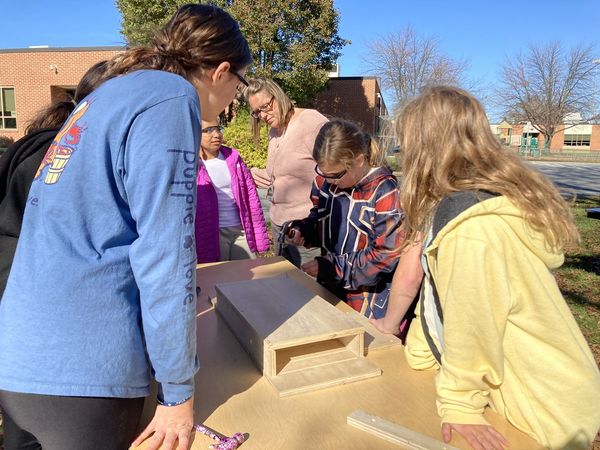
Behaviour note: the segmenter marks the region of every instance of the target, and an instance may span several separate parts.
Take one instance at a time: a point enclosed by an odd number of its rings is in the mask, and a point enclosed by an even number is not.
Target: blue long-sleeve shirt
[[[49,149],[29,193],[22,231],[7,286],[0,305],[0,389],[18,392],[71,396],[136,397],[148,395],[151,375],[160,383],[162,400],[169,403],[181,402],[193,394],[193,377],[197,369],[195,314],[196,309],[194,224],[196,200],[195,183],[200,131],[200,111],[198,97],[192,85],[177,75],[159,71],[139,71],[107,81],[79,104]]]

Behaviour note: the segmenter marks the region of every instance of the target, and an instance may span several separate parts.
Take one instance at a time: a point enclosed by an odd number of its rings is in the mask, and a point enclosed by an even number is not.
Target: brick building
[[[116,54],[122,51],[123,47],[90,47],[86,48],[37,48],[0,50],[0,136],[5,136],[16,140],[24,135],[24,130],[37,111],[49,104],[64,97],[68,93],[72,94],[80,79],[90,66],[102,60],[110,59]]]
[[[96,62],[110,58],[122,51],[124,47],[83,47],[81,48],[36,48],[0,50],[0,135],[15,139],[22,137],[28,123],[41,108],[74,92],[75,87],[86,70]],[[339,117],[354,121],[373,136],[380,137],[385,134],[387,111],[376,77],[339,77],[334,71],[325,89],[314,100],[314,106],[325,115]]]
[[[385,134],[387,111],[376,77],[342,77],[332,76],[329,80],[324,90],[319,93],[313,103],[315,108],[328,117],[338,117],[355,122],[365,131],[374,136],[381,137]]]
[[[590,152],[600,151],[600,124],[581,123],[576,119],[573,121],[565,121],[565,124],[561,124],[557,126],[558,131],[553,137],[549,147],[550,152],[554,153],[563,151]],[[531,146],[533,142],[540,149],[545,148],[545,141],[544,136],[529,123],[520,123],[512,124],[505,121],[497,125],[491,125],[493,133],[497,135],[504,145],[518,146],[524,145]]]

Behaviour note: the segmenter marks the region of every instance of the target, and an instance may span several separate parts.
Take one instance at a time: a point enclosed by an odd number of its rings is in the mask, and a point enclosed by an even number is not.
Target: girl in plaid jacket
[[[316,174],[311,193],[313,207],[308,217],[290,224],[289,239],[293,244],[309,247],[321,247],[322,256],[302,265],[302,269],[321,283],[356,310],[368,317],[379,318],[384,316],[387,306],[390,286],[403,242],[402,222],[404,215],[400,207],[397,181],[389,168],[384,165],[384,154],[368,134],[364,133],[353,123],[339,119],[334,119],[324,125],[316,138],[313,154]]]

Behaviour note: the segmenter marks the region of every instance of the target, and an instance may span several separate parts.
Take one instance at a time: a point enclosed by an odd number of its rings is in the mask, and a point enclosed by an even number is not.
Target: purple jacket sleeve
[[[255,252],[265,252],[269,250],[270,244],[266,222],[262,208],[259,195],[251,172],[240,157],[238,178],[241,185],[241,195],[246,196],[247,202],[242,202],[241,207],[246,210],[242,212],[244,223],[244,228],[250,249]]]

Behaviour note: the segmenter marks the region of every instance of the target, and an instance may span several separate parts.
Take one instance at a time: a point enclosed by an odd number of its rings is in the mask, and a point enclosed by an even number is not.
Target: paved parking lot
[[[537,161],[528,162],[537,170],[541,172],[545,175],[560,189],[568,193],[572,192],[576,194],[578,199],[594,197],[600,197],[600,163],[541,162]],[[269,219],[269,203],[266,199],[266,189],[259,188],[258,190],[267,222]]]
[[[554,182],[556,186],[563,190],[575,192],[578,198],[600,197],[600,163],[577,163],[555,162],[539,162],[530,162],[536,170],[541,172]]]

